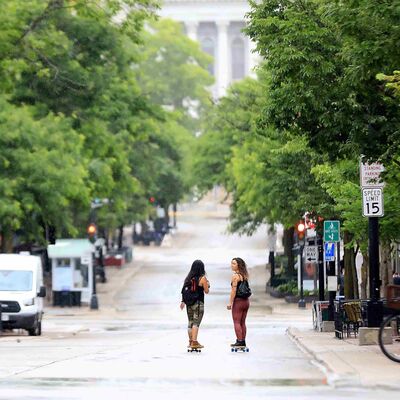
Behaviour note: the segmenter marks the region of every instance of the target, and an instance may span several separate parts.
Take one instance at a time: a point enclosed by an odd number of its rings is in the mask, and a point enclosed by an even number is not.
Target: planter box
[[[121,267],[124,265],[125,261],[125,259],[123,255],[121,254],[118,254],[114,255],[106,255],[104,259],[104,262],[105,266],[114,266]]]

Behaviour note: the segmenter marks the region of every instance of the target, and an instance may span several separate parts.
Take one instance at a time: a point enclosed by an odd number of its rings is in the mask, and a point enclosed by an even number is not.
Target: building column
[[[196,21],[187,21],[185,23],[187,34],[187,35],[191,40],[196,41],[198,40],[197,33],[198,26],[198,22]]]
[[[229,84],[229,59],[228,36],[228,31],[229,21],[217,21],[218,35],[218,42],[217,65],[217,86],[218,96],[222,97],[226,94],[226,90]]]

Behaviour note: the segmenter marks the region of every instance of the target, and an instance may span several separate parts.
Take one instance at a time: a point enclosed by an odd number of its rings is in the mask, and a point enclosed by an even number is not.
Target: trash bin
[[[128,246],[125,246],[121,247],[121,249],[122,253],[123,252],[126,263],[128,263],[132,261],[133,256],[132,247]]]

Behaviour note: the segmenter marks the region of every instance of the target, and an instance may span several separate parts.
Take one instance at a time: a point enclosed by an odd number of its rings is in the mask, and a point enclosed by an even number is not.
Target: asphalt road
[[[49,310],[42,337],[34,338],[16,333],[0,337],[0,399],[131,399],[135,398],[192,399],[259,399],[374,399],[389,395],[385,392],[331,387],[325,371],[291,341],[286,332],[288,325],[303,328],[311,326],[310,313],[292,313],[289,308],[273,313],[264,289],[267,273],[264,265],[267,257],[265,227],[251,238],[225,235],[227,208],[204,203],[200,206],[187,207],[180,213],[178,229],[172,240],[168,240],[163,247],[136,247],[134,264],[141,267],[121,283],[113,302],[99,312],[72,309],[59,311]],[[205,262],[211,289],[206,299],[206,310],[198,340],[205,346],[201,353],[187,353],[186,313],[179,309],[182,282],[193,260],[199,258]],[[230,259],[236,256],[244,258],[249,263],[253,292],[248,320],[248,337],[249,353],[231,353],[229,345],[235,338],[230,313],[226,308],[230,286]]]

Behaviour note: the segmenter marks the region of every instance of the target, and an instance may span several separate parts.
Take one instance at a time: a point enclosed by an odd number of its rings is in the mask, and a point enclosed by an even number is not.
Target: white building
[[[164,0],[164,4],[160,12],[160,16],[182,22],[186,33],[191,39],[199,41],[203,50],[214,58],[214,62],[208,67],[216,82],[212,90],[214,98],[222,97],[230,83],[239,80],[252,73],[253,69],[256,64],[257,56],[252,51],[254,45],[242,31],[245,26],[245,14],[251,10],[247,0]]]

